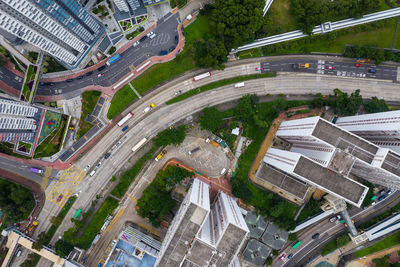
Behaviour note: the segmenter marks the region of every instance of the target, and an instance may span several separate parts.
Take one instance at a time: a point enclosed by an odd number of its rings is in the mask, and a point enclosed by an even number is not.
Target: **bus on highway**
[[[105,63],[109,66],[120,59],[121,57],[119,53],[116,54],[109,59],[109,60]]]
[[[201,74],[193,77],[193,80],[196,81],[200,80],[204,78],[210,77],[211,76],[211,72],[208,72]]]
[[[292,246],[293,251],[294,250],[299,246],[300,246],[301,242],[299,241],[298,240],[295,244],[295,245]]]
[[[142,140],[135,145],[132,149],[133,152],[137,151],[147,140],[147,138],[143,138]]]
[[[371,199],[372,201],[376,199],[377,197],[375,194]]]
[[[120,127],[125,123],[132,117],[133,117],[133,115],[130,111],[122,120],[117,123],[118,126]]]
[[[73,215],[73,219],[76,219],[79,215],[81,213],[81,209],[78,209],[74,216]]]

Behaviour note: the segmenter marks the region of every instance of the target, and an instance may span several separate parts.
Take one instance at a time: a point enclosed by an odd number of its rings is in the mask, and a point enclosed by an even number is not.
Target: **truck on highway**
[[[155,161],[159,161],[166,153],[167,151],[164,149],[156,156]]]
[[[292,64],[292,68],[294,69],[305,68],[309,68],[310,64],[309,66],[309,63],[304,63],[306,64]]]
[[[39,174],[43,174],[43,170],[38,168],[32,167],[30,169],[31,172]]]
[[[244,82],[239,82],[241,83],[237,83],[233,86],[236,88],[244,87]]]
[[[155,105],[156,104],[152,103],[142,111],[144,112],[142,113],[146,113],[153,109],[155,106]]]

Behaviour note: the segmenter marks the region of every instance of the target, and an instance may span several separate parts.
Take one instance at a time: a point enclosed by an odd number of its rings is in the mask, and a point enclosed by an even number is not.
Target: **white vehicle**
[[[337,219],[336,215],[335,217],[330,218],[329,222],[330,221],[331,222],[335,222]]]
[[[226,170],[226,168],[224,168],[222,169],[220,174],[222,175],[225,174]]]
[[[102,162],[98,162],[97,166],[95,167],[98,168],[101,166]]]
[[[84,169],[85,173],[86,172],[90,169],[90,164],[88,164]]]
[[[150,39],[154,39],[157,35],[158,34],[152,33],[149,37]]]
[[[186,17],[187,21],[188,19],[189,21],[193,18],[191,14],[190,14]]]
[[[89,174],[91,178],[96,172],[96,170],[91,170],[93,171]]]
[[[149,37],[155,33],[153,31],[149,31],[151,32],[147,33],[147,37]]]
[[[135,145],[132,149],[133,152],[137,151],[147,140],[147,138],[143,138],[140,142]]]
[[[132,45],[135,47],[139,45],[139,41],[137,41]]]
[[[21,255],[22,251],[23,250],[19,249],[16,255],[16,257],[19,257]]]
[[[236,88],[244,87],[244,82],[239,82],[241,83],[237,83],[233,86]]]

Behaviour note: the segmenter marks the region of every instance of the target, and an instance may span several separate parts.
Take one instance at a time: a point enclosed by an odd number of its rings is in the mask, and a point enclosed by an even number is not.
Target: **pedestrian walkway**
[[[132,85],[130,82],[128,83],[131,88],[135,93],[138,97],[139,99],[143,97],[136,91],[136,90]]]

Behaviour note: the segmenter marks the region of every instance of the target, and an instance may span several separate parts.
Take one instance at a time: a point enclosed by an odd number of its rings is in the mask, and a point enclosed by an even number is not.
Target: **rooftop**
[[[269,246],[276,250],[279,250],[283,248],[288,239],[288,232],[284,230],[281,229],[277,226],[271,222],[270,221],[262,237],[262,241]]]
[[[267,258],[270,254],[272,250],[271,248],[266,245],[255,239],[250,239],[245,249],[242,254],[243,259],[258,266],[262,266],[265,262]]]

